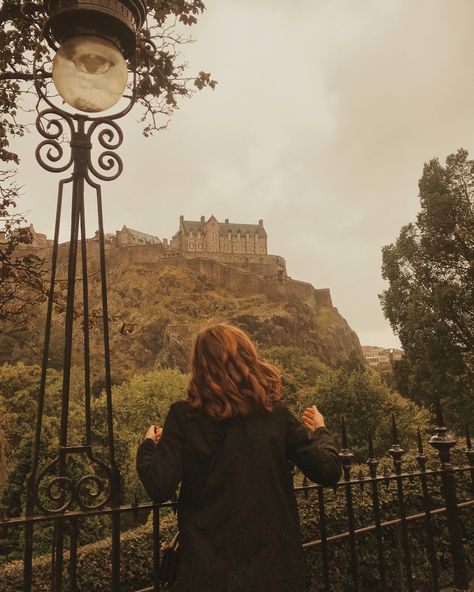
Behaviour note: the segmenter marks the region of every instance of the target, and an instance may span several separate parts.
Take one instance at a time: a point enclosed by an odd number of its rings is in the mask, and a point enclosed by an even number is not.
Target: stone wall
[[[218,286],[223,287],[238,295],[247,295],[263,293],[269,295],[292,296],[302,300],[314,299],[318,306],[333,308],[331,297],[329,289],[315,289],[310,283],[289,279],[283,276],[281,279],[265,277],[250,270],[244,270],[238,267],[224,263],[213,258],[202,257],[160,256],[153,245],[136,247],[132,246],[124,247],[107,251],[107,263],[109,267],[117,265],[132,264],[144,264],[155,265],[159,267],[168,265],[178,267],[185,267],[208,276]]]
[[[247,295],[263,293],[269,295],[292,296],[302,300],[314,299],[318,306],[333,308],[330,289],[316,289],[309,283],[291,279],[286,276],[285,262],[281,257],[269,255],[262,256],[248,254],[245,270],[241,261],[231,254],[208,257],[188,254],[182,257],[164,249],[162,245],[127,245],[119,248],[106,244],[106,258],[108,269],[121,265],[136,264],[154,265],[158,267],[167,266],[186,267],[208,276],[219,286],[239,295]],[[89,240],[87,244],[90,273],[97,271],[99,264],[99,245],[97,240]],[[64,274],[68,256],[68,243],[59,245],[59,264]],[[27,250],[50,261],[51,249],[30,248]],[[283,269],[284,273],[278,275],[278,269]],[[80,247],[77,255],[80,257]]]
[[[253,272],[264,277],[268,277],[279,278],[280,276],[287,277],[286,266],[286,262],[282,257],[274,255],[267,255],[247,253],[240,255],[236,253],[200,253],[186,252],[183,257],[192,258],[206,258],[216,260],[226,265],[230,265]],[[179,253],[174,253],[170,251],[165,255],[168,257],[174,257],[179,256]]]

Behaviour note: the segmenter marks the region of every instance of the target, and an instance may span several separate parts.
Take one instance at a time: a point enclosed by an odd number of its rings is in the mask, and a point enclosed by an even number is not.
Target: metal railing
[[[395,420],[392,426],[391,469],[379,470],[379,461],[375,458],[372,438],[369,433],[367,471],[354,467],[345,427],[343,421],[341,458],[344,478],[331,490],[304,480],[294,488],[299,502],[313,510],[312,520],[302,519],[303,531],[308,530],[319,535],[304,542],[303,547],[308,553],[315,553],[321,569],[310,590],[342,590],[363,591],[369,588],[382,591],[391,590],[438,590],[447,585],[452,585],[458,590],[468,590],[470,577],[466,545],[474,545],[474,452],[469,434],[466,433],[464,454],[466,462],[459,466],[452,465],[452,449],[456,442],[447,432],[438,403],[438,424],[429,442],[436,451],[435,461],[429,460],[419,431],[415,467],[411,463],[404,467],[404,452],[400,446]],[[66,509],[59,512],[8,518],[4,514],[0,524],[0,538],[7,542],[13,531],[23,532],[24,561],[21,567],[17,565],[17,580],[5,583],[5,592],[16,590],[20,584],[24,590],[42,590],[41,583],[48,582],[46,589],[75,591],[83,589],[81,581],[88,564],[97,560],[87,544],[81,547],[80,540],[86,520],[97,516],[110,521],[111,533],[104,551],[110,562],[104,562],[103,573],[99,580],[109,582],[109,590],[159,591],[160,549],[177,527],[170,520],[170,508],[176,509],[175,501],[159,505],[151,502],[139,503],[136,498],[133,503],[126,505],[109,504],[93,509]],[[121,566],[127,536],[150,513],[152,518],[149,527],[150,547],[134,549],[137,554],[149,553],[150,557],[143,559],[149,569],[140,575],[123,573]],[[37,570],[33,558],[33,542],[35,530],[47,524],[52,525],[50,554],[41,556],[42,568]],[[344,577],[335,569],[341,549],[348,555],[349,561]],[[413,553],[419,545],[423,545],[427,565],[417,565]],[[370,577],[367,572],[367,541],[371,536],[373,540]],[[444,556],[442,566],[438,558],[441,547],[449,552],[449,560]],[[386,555],[395,549],[395,561]],[[361,525],[361,507],[366,522]],[[0,570],[0,583],[2,578],[6,563]],[[420,569],[424,575],[424,582],[420,581],[419,575]],[[331,507],[337,500],[338,508]],[[162,532],[164,522],[167,533]]]

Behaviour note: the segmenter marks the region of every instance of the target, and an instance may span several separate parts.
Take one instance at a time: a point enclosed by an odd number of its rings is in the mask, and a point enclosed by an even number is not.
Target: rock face
[[[126,261],[110,263],[108,287],[110,312],[112,317],[111,346],[114,369],[128,375],[138,370],[169,366],[187,370],[193,337],[198,330],[211,322],[228,322],[243,328],[262,348],[276,345],[295,346],[331,365],[344,360],[354,351],[362,357],[359,339],[331,303],[329,291],[318,292],[308,284],[287,280],[263,285],[262,278],[213,262],[194,259],[150,263]],[[94,282],[93,289],[98,299],[98,284]],[[94,340],[98,340],[99,332],[93,329]]]
[[[110,338],[113,379],[118,382],[136,373],[165,366],[187,370],[193,337],[198,330],[211,322],[228,322],[239,326],[249,334],[260,347],[281,346],[294,346],[330,365],[343,361],[354,351],[362,358],[361,347],[357,336],[332,304],[329,290],[316,290],[309,284],[284,278],[268,278],[215,261],[202,258],[153,258],[145,246],[114,250],[107,253],[108,293],[110,320]],[[91,307],[96,319],[90,326],[93,379],[100,383],[101,367],[103,352],[101,327],[100,286],[96,263],[92,257],[89,279]],[[63,329],[61,320],[57,320],[53,328],[51,355],[52,365],[60,367],[62,358]],[[75,363],[82,365],[82,332],[79,325],[76,331]],[[40,349],[42,327],[39,323],[30,336],[30,346],[37,338]],[[10,360],[20,359],[30,362],[27,351],[17,348]],[[59,276],[64,278],[64,264],[60,265]]]

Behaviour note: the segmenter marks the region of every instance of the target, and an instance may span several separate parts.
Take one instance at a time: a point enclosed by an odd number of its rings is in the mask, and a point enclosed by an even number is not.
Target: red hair
[[[235,415],[246,416],[254,412],[266,413],[272,410],[274,401],[281,397],[281,382],[279,374],[275,367],[259,359],[254,344],[244,332],[234,326],[223,324],[215,324],[201,331],[196,337],[191,362],[192,375],[187,390],[188,397],[187,403],[196,410],[200,410],[215,419],[225,419]]]

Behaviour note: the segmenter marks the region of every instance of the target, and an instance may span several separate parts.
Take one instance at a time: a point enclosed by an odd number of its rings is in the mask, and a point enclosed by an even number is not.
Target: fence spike
[[[466,426],[465,430],[466,444],[467,450],[472,450],[472,444],[470,435],[469,430],[470,429]]]
[[[341,420],[342,441],[342,449],[347,450],[348,448],[348,442],[347,437],[346,426],[344,417],[342,417]]]
[[[369,428],[368,435],[368,448],[369,458],[371,459],[375,458],[375,455],[374,451],[372,433],[370,429]]]
[[[392,414],[392,445],[396,445],[400,444],[399,439],[398,433],[395,416],[393,412]]]
[[[418,453],[422,455],[424,452],[423,444],[421,434],[420,428],[418,425],[417,432],[417,439]]]
[[[445,424],[443,415],[442,411],[440,398],[438,394],[436,394],[435,399],[436,419],[438,427],[445,427]]]
[[[138,498],[136,490],[134,490],[133,495],[132,508],[133,506],[132,514],[134,522],[136,523],[138,518]]]

